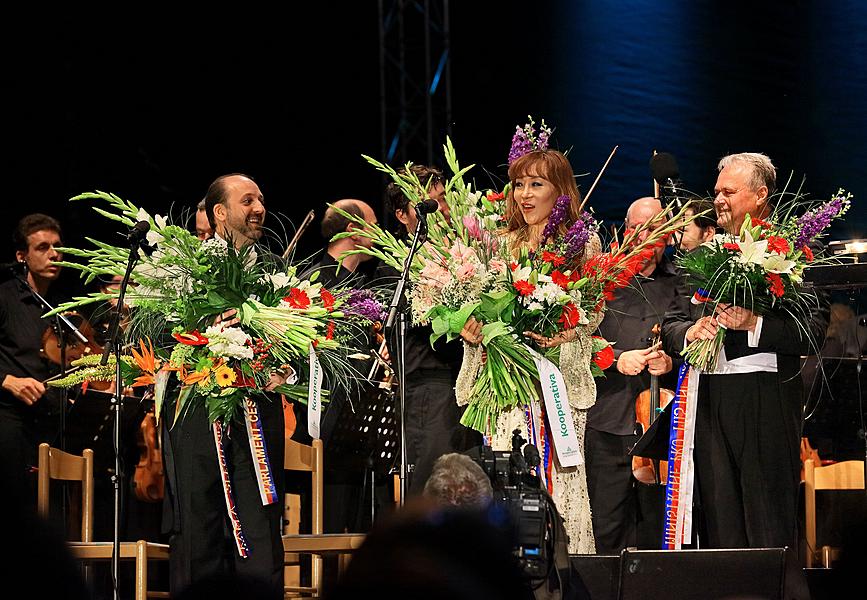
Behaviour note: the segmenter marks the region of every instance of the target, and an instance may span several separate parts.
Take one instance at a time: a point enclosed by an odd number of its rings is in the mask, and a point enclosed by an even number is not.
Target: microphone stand
[[[669,191],[675,203],[676,209],[679,213],[682,207],[682,204],[677,194],[677,185],[670,176],[666,180],[665,186]],[[677,230],[672,233],[675,249],[679,251],[681,248],[683,232]]]
[[[121,484],[123,480],[123,466],[121,456],[121,439],[123,387],[121,376],[121,359],[120,324],[125,295],[131,273],[139,257],[139,248],[149,256],[155,250],[145,240],[133,237],[130,241],[130,251],[126,270],[119,290],[117,302],[112,316],[100,365],[107,365],[110,353],[115,357],[115,388],[111,403],[114,415],[113,448],[115,455],[115,468],[111,478],[113,486],[114,498],[113,550],[111,564],[112,587],[114,600],[120,600],[118,581],[120,542]]]
[[[405,341],[407,329],[407,318],[405,289],[412,262],[420,246],[427,239],[427,230],[426,215],[416,209],[417,223],[409,253],[406,258],[400,278],[394,292],[383,329],[386,336],[394,334],[397,350],[397,374],[400,404],[398,413],[400,420],[400,457],[399,488],[400,492],[399,505],[403,506],[406,500],[407,448],[406,440],[405,407],[405,392],[406,388],[405,367]]]

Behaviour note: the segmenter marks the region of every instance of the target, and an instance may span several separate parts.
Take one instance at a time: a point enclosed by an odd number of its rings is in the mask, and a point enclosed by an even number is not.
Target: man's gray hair
[[[749,185],[753,191],[757,190],[764,185],[768,188],[768,197],[772,196],[776,189],[776,169],[771,160],[768,156],[762,153],[748,153],[742,153],[732,154],[725,156],[719,161],[718,168],[720,172],[725,168],[734,164],[743,165],[749,168],[750,172],[749,181]]]
[[[477,509],[486,507],[493,500],[493,488],[489,478],[481,467],[467,455],[456,453],[448,453],[438,458],[434,464],[431,474],[424,488],[424,495],[434,499],[445,505],[469,509]]]

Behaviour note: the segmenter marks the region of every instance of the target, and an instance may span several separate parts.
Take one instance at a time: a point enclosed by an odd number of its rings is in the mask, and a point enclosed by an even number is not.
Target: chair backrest
[[[311,500],[310,505],[311,533],[318,535],[323,533],[324,455],[323,442],[315,438],[310,446],[285,438],[284,470],[290,471],[307,472],[311,473]],[[318,596],[321,591],[323,571],[322,558],[317,555],[311,556],[310,571],[311,590],[314,596]]]
[[[323,534],[323,500],[324,478],[324,461],[323,442],[318,439],[314,439],[311,447],[286,438],[285,442],[284,465],[284,470],[307,472],[311,472],[311,534]]]
[[[864,461],[851,460],[818,467],[812,459],[806,459],[804,463],[805,503],[805,536],[807,544],[806,555],[807,566],[811,568],[816,550],[816,490],[854,490],[865,489]]]
[[[49,518],[50,500],[50,480],[56,480],[80,482],[81,486],[81,542],[91,542],[93,535],[93,504],[94,488],[93,465],[93,452],[90,448],[83,450],[82,455],[74,455],[50,446],[46,443],[41,443],[38,450],[38,469],[37,508],[40,515],[44,518]]]

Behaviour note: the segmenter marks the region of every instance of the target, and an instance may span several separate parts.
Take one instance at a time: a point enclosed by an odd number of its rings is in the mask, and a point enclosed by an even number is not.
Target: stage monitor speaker
[[[751,549],[692,550],[624,550],[621,556],[620,573],[619,600],[691,599],[712,600],[782,600],[785,580],[785,548],[758,548]]]
[[[620,555],[586,555],[570,555],[570,560],[573,568],[579,575],[589,596],[593,600],[616,600],[618,591],[618,583],[620,567]]]

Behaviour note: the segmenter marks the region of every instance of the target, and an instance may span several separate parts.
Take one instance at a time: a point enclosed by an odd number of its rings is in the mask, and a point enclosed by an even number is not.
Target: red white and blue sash
[[[694,483],[694,474],[693,453],[698,384],[700,372],[685,363],[680,369],[677,390],[672,407],[668,451],[668,468],[666,490],[662,549],[681,549],[682,545],[690,542],[692,531],[692,503]]]
[[[217,453],[227,511],[232,527],[233,535],[239,555],[243,558],[249,557],[249,548],[238,517],[233,496],[231,482],[224,453],[222,423],[218,420],[213,423],[212,427]]]

